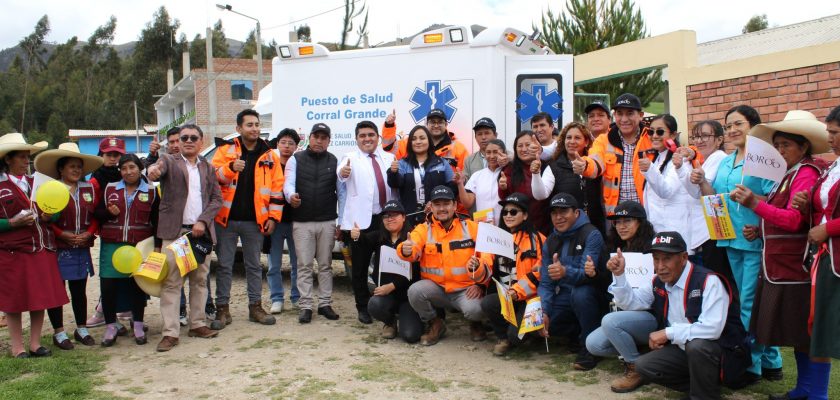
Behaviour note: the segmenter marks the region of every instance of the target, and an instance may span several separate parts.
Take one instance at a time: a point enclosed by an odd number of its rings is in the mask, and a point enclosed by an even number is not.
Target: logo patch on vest
[[[474,248],[475,246],[475,241],[471,239],[467,240],[453,241],[451,241],[449,245],[450,250],[456,250],[461,249]]]
[[[146,193],[139,193],[138,196],[138,200],[142,202],[148,202],[149,198],[149,195]]]
[[[702,297],[702,290],[698,289],[695,289],[691,291],[688,297],[689,299],[693,298]]]
[[[83,192],[82,197],[84,201],[89,203],[93,201],[93,197],[92,194],[88,193],[84,193]]]

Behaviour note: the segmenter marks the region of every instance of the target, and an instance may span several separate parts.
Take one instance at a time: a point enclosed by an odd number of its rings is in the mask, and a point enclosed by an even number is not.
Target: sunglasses
[[[183,142],[197,142],[201,139],[199,136],[195,135],[184,135],[180,136],[180,141]]]
[[[508,215],[513,216],[514,216],[518,215],[520,211],[517,209],[510,209],[508,210],[502,210],[501,212],[501,216],[503,217]]]
[[[664,129],[660,128],[656,129],[651,129],[651,134],[659,136],[664,136],[666,132]]]

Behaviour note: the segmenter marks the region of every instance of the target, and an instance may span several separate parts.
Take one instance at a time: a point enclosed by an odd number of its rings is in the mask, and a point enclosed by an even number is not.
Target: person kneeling
[[[652,351],[636,359],[635,370],[647,381],[657,383],[682,391],[688,391],[691,399],[720,399],[721,377],[726,382],[734,381],[743,374],[749,363],[749,349],[745,331],[740,321],[739,303],[730,297],[727,282],[712,272],[689,262],[686,244],[678,232],[662,232],[655,235],[651,245],[656,275],[650,284],[637,288],[630,287],[624,274],[625,261],[621,251],[606,264],[615,277],[611,288],[616,304],[624,310],[651,310],[656,320],[657,330],[650,333],[648,343]]]

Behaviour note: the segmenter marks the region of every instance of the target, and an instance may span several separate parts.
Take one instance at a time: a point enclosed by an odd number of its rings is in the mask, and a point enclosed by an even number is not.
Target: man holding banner
[[[481,341],[487,337],[480,322],[485,318],[481,306],[481,300],[492,273],[492,258],[490,254],[479,253],[475,251],[478,226],[474,221],[454,217],[457,206],[454,193],[449,187],[441,185],[434,188],[431,195],[432,209],[431,221],[416,226],[410,234],[409,239],[397,245],[397,252],[402,259],[409,261],[419,261],[421,269],[420,275],[421,280],[410,287],[408,291],[408,298],[411,305],[428,325],[427,333],[421,337],[421,344],[426,346],[435,345],[446,331],[443,319],[439,317],[435,308],[454,308],[462,312],[465,318],[471,322],[470,328],[472,341]]]
[[[197,155],[203,144],[203,132],[197,125],[185,125],[180,132],[180,155],[161,154],[157,162],[147,168],[147,176],[152,180],[159,180],[163,193],[156,236],[163,241],[163,249],[188,232],[196,239],[209,235],[215,243],[214,219],[222,205],[222,197],[213,166],[205,159]],[[180,293],[185,277],[189,279],[189,337],[211,338],[218,335],[218,331],[206,327],[204,308],[207,296],[207,280],[210,259],[209,253],[196,269],[182,276],[173,256],[170,252],[167,256],[168,271],[161,290],[160,300],[163,338],[157,347],[158,351],[168,351],[178,344],[180,331],[179,317]]]

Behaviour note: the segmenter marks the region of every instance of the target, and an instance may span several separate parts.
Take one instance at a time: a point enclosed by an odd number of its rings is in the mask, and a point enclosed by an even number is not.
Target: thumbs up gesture
[[[453,177],[453,181],[456,185],[460,186],[464,184],[464,175],[460,169],[461,168],[456,168]]]
[[[624,274],[625,266],[625,260],[622,252],[620,248],[617,249],[617,254],[609,259],[606,266],[615,276],[620,276]]]
[[[390,169],[390,171],[396,173],[398,170],[399,165],[397,159],[395,158],[391,164]]]
[[[348,158],[345,165],[341,168],[340,173],[341,177],[345,179],[349,177],[351,173],[351,170],[350,159]]]
[[[361,234],[361,230],[357,223],[355,222],[354,221],[353,227],[350,232],[350,233],[352,240],[357,241],[359,238]]]
[[[558,280],[563,278],[566,274],[566,268],[560,263],[558,254],[556,252],[553,256],[553,263],[548,266],[548,270],[549,276],[552,280]]]
[[[541,162],[538,158],[531,162],[530,168],[530,172],[535,175],[540,173],[541,167]]]
[[[690,177],[690,182],[693,184],[698,185],[702,183],[705,179],[705,173],[703,169],[701,168],[696,168],[692,170]]]
[[[498,185],[499,189],[503,190],[507,190],[508,188],[506,175],[503,173],[502,173],[498,181]]]
[[[584,173],[587,163],[586,160],[581,157],[577,151],[573,151],[575,152],[568,153],[569,159],[571,163],[574,174],[581,175]]]
[[[648,171],[651,165],[651,161],[646,157],[640,157],[638,161],[639,169],[643,173]]]
[[[403,256],[408,257],[412,255],[414,243],[410,238],[408,239],[402,243],[401,251]]]
[[[387,115],[385,120],[385,124],[389,126],[393,125],[395,122],[395,109],[392,109],[392,113],[391,113]]]
[[[586,275],[587,276],[591,278],[595,276],[596,272],[595,265],[591,257],[592,256],[587,256],[586,259],[584,271]]]

